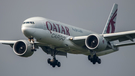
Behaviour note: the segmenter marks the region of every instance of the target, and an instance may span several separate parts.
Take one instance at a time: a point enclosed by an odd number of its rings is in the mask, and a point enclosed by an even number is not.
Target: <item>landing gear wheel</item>
[[[92,63],[95,64],[96,64],[96,61],[94,59]]]
[[[88,55],[88,60],[92,62],[93,60],[91,56],[92,55]]]
[[[50,64],[50,60],[52,60],[50,58],[47,60],[48,64]]]
[[[88,55],[88,60],[91,60],[91,55]]]
[[[61,65],[60,61],[59,63],[58,61],[57,66],[60,67]]]
[[[101,64],[101,59],[99,57],[97,60],[98,65],[99,64]]]
[[[93,57],[90,55],[88,55],[88,60],[92,62],[94,64],[96,64],[96,62],[99,64],[101,64],[101,59],[95,54],[94,53]]]
[[[95,64],[96,64],[97,60],[98,57],[95,55],[97,54],[93,55],[93,58],[91,60],[92,63]]]
[[[59,68],[61,65],[61,63],[57,60],[55,58],[51,59],[50,58],[47,60],[48,64],[50,64],[53,68],[57,65]]]
[[[53,64],[52,66],[54,69],[55,65],[55,64]]]

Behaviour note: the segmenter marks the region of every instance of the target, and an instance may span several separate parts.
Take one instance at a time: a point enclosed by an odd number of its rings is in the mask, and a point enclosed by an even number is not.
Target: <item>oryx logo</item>
[[[106,32],[107,33],[114,33],[115,31],[115,24],[116,22],[114,20],[117,15],[117,9],[112,16],[108,24],[108,26]]]

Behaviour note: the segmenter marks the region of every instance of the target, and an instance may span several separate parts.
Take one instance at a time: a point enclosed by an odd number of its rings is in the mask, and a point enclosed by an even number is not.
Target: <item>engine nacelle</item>
[[[105,50],[105,49],[107,46],[107,42],[105,38],[97,34],[92,34],[88,36],[85,40],[85,44],[88,49],[96,51],[100,51]]]
[[[32,45],[29,41],[25,40],[20,40],[16,42],[13,46],[13,50],[16,55],[24,57],[28,57],[32,55],[34,52],[32,50]]]

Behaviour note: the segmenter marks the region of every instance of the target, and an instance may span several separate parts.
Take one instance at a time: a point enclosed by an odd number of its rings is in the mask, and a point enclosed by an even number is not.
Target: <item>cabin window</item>
[[[35,23],[31,21],[32,22],[23,22],[23,24],[35,24]]]

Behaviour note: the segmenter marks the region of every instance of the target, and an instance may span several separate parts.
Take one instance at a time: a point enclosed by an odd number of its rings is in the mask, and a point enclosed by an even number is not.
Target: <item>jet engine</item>
[[[32,50],[32,45],[29,41],[25,40],[20,40],[16,42],[13,46],[13,50],[16,55],[23,57],[27,57],[31,56],[34,52]]]
[[[107,46],[107,42],[105,38],[100,35],[96,34],[92,34],[88,36],[85,40],[85,44],[88,49],[96,51],[100,51],[105,50]]]

